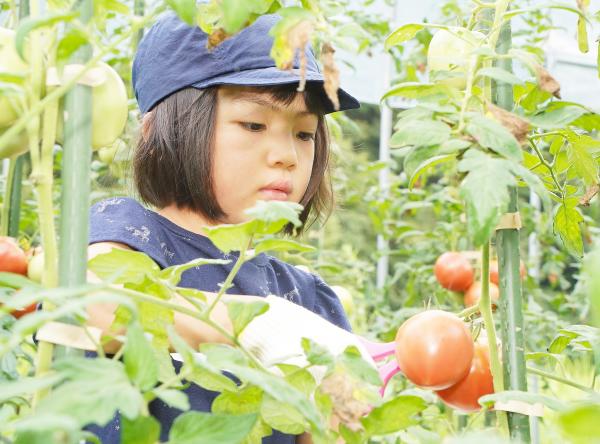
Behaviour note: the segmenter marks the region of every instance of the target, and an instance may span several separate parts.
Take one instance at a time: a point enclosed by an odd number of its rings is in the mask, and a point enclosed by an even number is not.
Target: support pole
[[[499,280],[500,298],[501,330],[505,389],[527,391],[527,378],[524,354],[523,318],[522,301],[522,291],[519,270],[520,266],[519,233],[518,229],[502,229],[497,232],[496,241],[498,255],[500,282]],[[524,443],[530,443],[529,416],[516,413],[509,413],[508,417],[511,439]],[[510,83],[496,82],[494,101],[498,106],[508,110],[512,110],[513,104],[513,91]],[[511,33],[510,22],[506,22],[501,30],[496,51],[500,54],[506,54],[511,46]],[[518,212],[518,200],[517,189],[514,187],[509,190],[510,198],[508,209],[510,213]],[[498,60],[496,65],[512,73],[512,62],[510,58]]]

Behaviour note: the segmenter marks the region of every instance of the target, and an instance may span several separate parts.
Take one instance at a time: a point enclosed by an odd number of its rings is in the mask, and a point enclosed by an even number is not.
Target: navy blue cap
[[[189,26],[179,19],[175,13],[167,12],[161,16],[147,32],[140,43],[133,63],[132,80],[136,98],[142,113],[148,112],[160,101],[175,92],[187,87],[203,88],[218,85],[263,86],[299,83],[300,78],[298,64],[294,63],[295,69],[287,71],[278,69],[270,55],[273,39],[269,34],[269,30],[281,17],[272,14],[259,17],[253,24],[211,50],[207,49],[208,35],[199,28]],[[323,76],[319,69],[311,48],[306,48],[306,79],[308,83],[316,83],[324,96],[327,113],[335,111],[333,105],[326,96],[323,86]],[[338,96],[341,110],[354,109],[360,106],[359,102],[344,90],[338,89]]]

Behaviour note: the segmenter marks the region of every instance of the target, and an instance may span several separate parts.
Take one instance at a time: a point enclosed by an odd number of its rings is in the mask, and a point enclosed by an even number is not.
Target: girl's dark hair
[[[214,192],[212,170],[213,151],[218,87],[210,87],[205,89],[185,88],[169,96],[156,105],[143,119],[142,128],[133,157],[133,181],[140,199],[147,204],[159,209],[175,203],[178,208],[192,210],[215,223],[222,222],[226,215],[217,202]],[[304,208],[300,216],[303,226],[298,233],[316,221],[327,218],[333,206],[333,196],[329,172],[329,138],[324,112],[323,95],[318,85],[308,84],[303,95],[307,109],[318,116],[318,125],[315,138],[315,154],[311,176],[306,192],[301,201]],[[267,92],[275,102],[285,105],[291,104],[297,95],[295,84],[252,88],[256,92],[262,93]],[[289,234],[293,232],[292,227],[287,227],[285,231]]]

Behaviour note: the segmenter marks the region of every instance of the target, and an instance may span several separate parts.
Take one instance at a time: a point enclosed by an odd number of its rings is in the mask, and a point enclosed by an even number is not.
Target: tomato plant
[[[434,270],[435,276],[442,287],[454,291],[464,291],[468,289],[473,282],[474,276],[474,271],[468,259],[459,252],[446,252],[439,256],[435,263]]]
[[[461,319],[450,313],[438,310],[427,310],[406,320],[398,330],[395,340],[396,344],[396,358],[402,372],[416,385],[437,390],[446,388],[458,382],[468,373],[473,355],[473,343],[470,332]]]
[[[436,392],[439,397],[447,404],[454,408],[469,412],[477,411],[481,409],[478,399],[482,396],[494,393],[493,378],[490,370],[489,351],[487,344],[481,340],[475,341],[473,359],[468,374],[461,380],[457,383],[446,389]]]

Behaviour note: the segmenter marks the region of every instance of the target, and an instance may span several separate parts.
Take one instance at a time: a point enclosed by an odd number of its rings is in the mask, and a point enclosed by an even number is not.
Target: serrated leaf
[[[598,328],[593,327],[586,325],[572,325],[560,329],[547,350],[551,353],[561,353],[570,345],[574,345],[581,351],[590,351],[592,348],[592,344],[600,339],[600,332]]]
[[[316,387],[316,381],[312,374],[306,369],[290,364],[278,364],[277,366],[284,374],[285,380],[297,389],[309,397],[313,393]]]
[[[497,67],[488,67],[480,69],[477,73],[477,76],[482,76],[491,78],[497,81],[507,83],[513,85],[517,85],[522,84],[525,82],[512,73],[504,69]]]
[[[154,386],[158,379],[158,367],[153,348],[145,337],[142,329],[136,324],[130,325],[127,331],[127,340],[125,345],[124,356],[125,369],[127,374],[134,384],[142,390],[148,390]]]
[[[375,408],[365,417],[361,421],[367,432],[371,436],[378,436],[397,432],[410,426],[417,423],[413,416],[422,411],[427,407],[427,403],[421,398],[416,396],[399,396]]]
[[[76,29],[70,29],[60,40],[57,49],[57,63],[62,64],[68,60],[73,53],[82,46],[88,43],[88,39],[86,35],[80,30]]]
[[[469,119],[466,127],[466,131],[477,140],[482,147],[490,149],[503,156],[509,159],[521,161],[523,157],[520,146],[518,142],[508,129],[507,129],[499,123],[480,114],[476,114]]]
[[[97,255],[88,262],[88,268],[99,277],[104,280],[112,279],[112,282],[117,284],[134,283],[139,283],[143,281],[147,275],[152,276],[156,276],[160,273],[160,268],[149,256],[142,252],[115,248],[111,252]]]
[[[227,306],[229,317],[231,320],[235,336],[237,337],[255,317],[265,313],[269,308],[269,303],[261,301],[245,302],[234,300],[227,300],[224,301]]]
[[[450,137],[450,127],[442,122],[433,120],[419,120],[407,119],[399,122],[396,126],[396,131],[392,136],[389,143],[390,148],[399,147],[410,145],[419,147],[422,146],[439,145],[447,141]]]
[[[410,153],[405,160],[405,171],[409,178],[409,182],[408,186],[411,190],[414,186],[414,185],[424,172],[438,165],[455,159],[457,154],[443,155],[439,155],[431,157],[424,157],[422,153],[415,153],[415,155],[410,157],[411,161],[407,166],[407,159],[409,159]],[[417,150],[423,151],[423,149],[419,149]],[[421,163],[417,163],[420,159]],[[416,164],[413,167],[412,163]]]
[[[580,257],[583,255],[583,243],[580,223],[583,222],[583,217],[574,205],[566,205],[562,202],[557,208],[554,215],[554,229],[559,235],[568,251],[575,256]]]
[[[121,440],[122,444],[154,444],[159,441],[160,435],[160,424],[154,417],[146,416],[140,416],[132,420],[125,417],[120,417],[121,433]]]
[[[263,400],[260,411],[263,420],[272,428],[287,434],[291,434],[298,435],[306,431],[307,427],[304,419],[300,413],[293,407],[286,403],[276,400],[269,396],[266,396]]]
[[[211,408],[214,413],[225,414],[242,414],[257,413],[260,411],[263,400],[263,390],[255,386],[249,385],[237,391],[224,391],[215,398],[212,404]]]
[[[569,137],[570,143],[566,145],[567,158],[579,177],[588,185],[592,185],[598,183],[598,172],[599,168],[593,157],[589,151],[586,144],[580,142],[576,135]]]
[[[531,124],[545,130],[561,129],[588,112],[585,108],[578,106],[565,106],[558,108],[543,113],[527,117]]]
[[[201,412],[185,412],[176,418],[170,431],[169,436],[169,444],[224,444],[222,443],[234,444],[241,443],[246,435],[251,431],[258,417],[256,414],[240,415],[220,415]]]
[[[66,381],[55,389],[40,402],[39,407],[45,413],[71,416],[82,426],[93,423],[100,425],[105,425],[113,418],[117,409],[126,417],[133,418],[138,415],[144,403],[142,395],[131,383],[121,362],[105,358],[89,358],[69,356],[58,361],[54,365],[54,369],[66,377]]]
[[[306,356],[309,362],[314,365],[326,365],[328,366],[334,364],[334,356],[324,347],[315,342],[308,338],[302,338],[301,345]]]
[[[468,228],[476,245],[481,245],[488,241],[493,232],[501,214],[505,212],[509,197],[508,187],[516,185],[516,180],[509,168],[510,162],[503,159],[494,158],[475,149],[469,149],[457,166],[460,172],[468,172],[460,187],[460,194],[466,203]]]
[[[382,382],[379,373],[373,366],[363,359],[362,355],[355,346],[348,346],[340,357],[339,361],[345,368],[349,374],[353,376],[358,380],[369,383],[373,385],[380,386]]]
[[[288,239],[266,239],[256,244],[254,249],[256,254],[269,251],[290,251],[307,252],[316,251],[315,247],[292,240]]]

